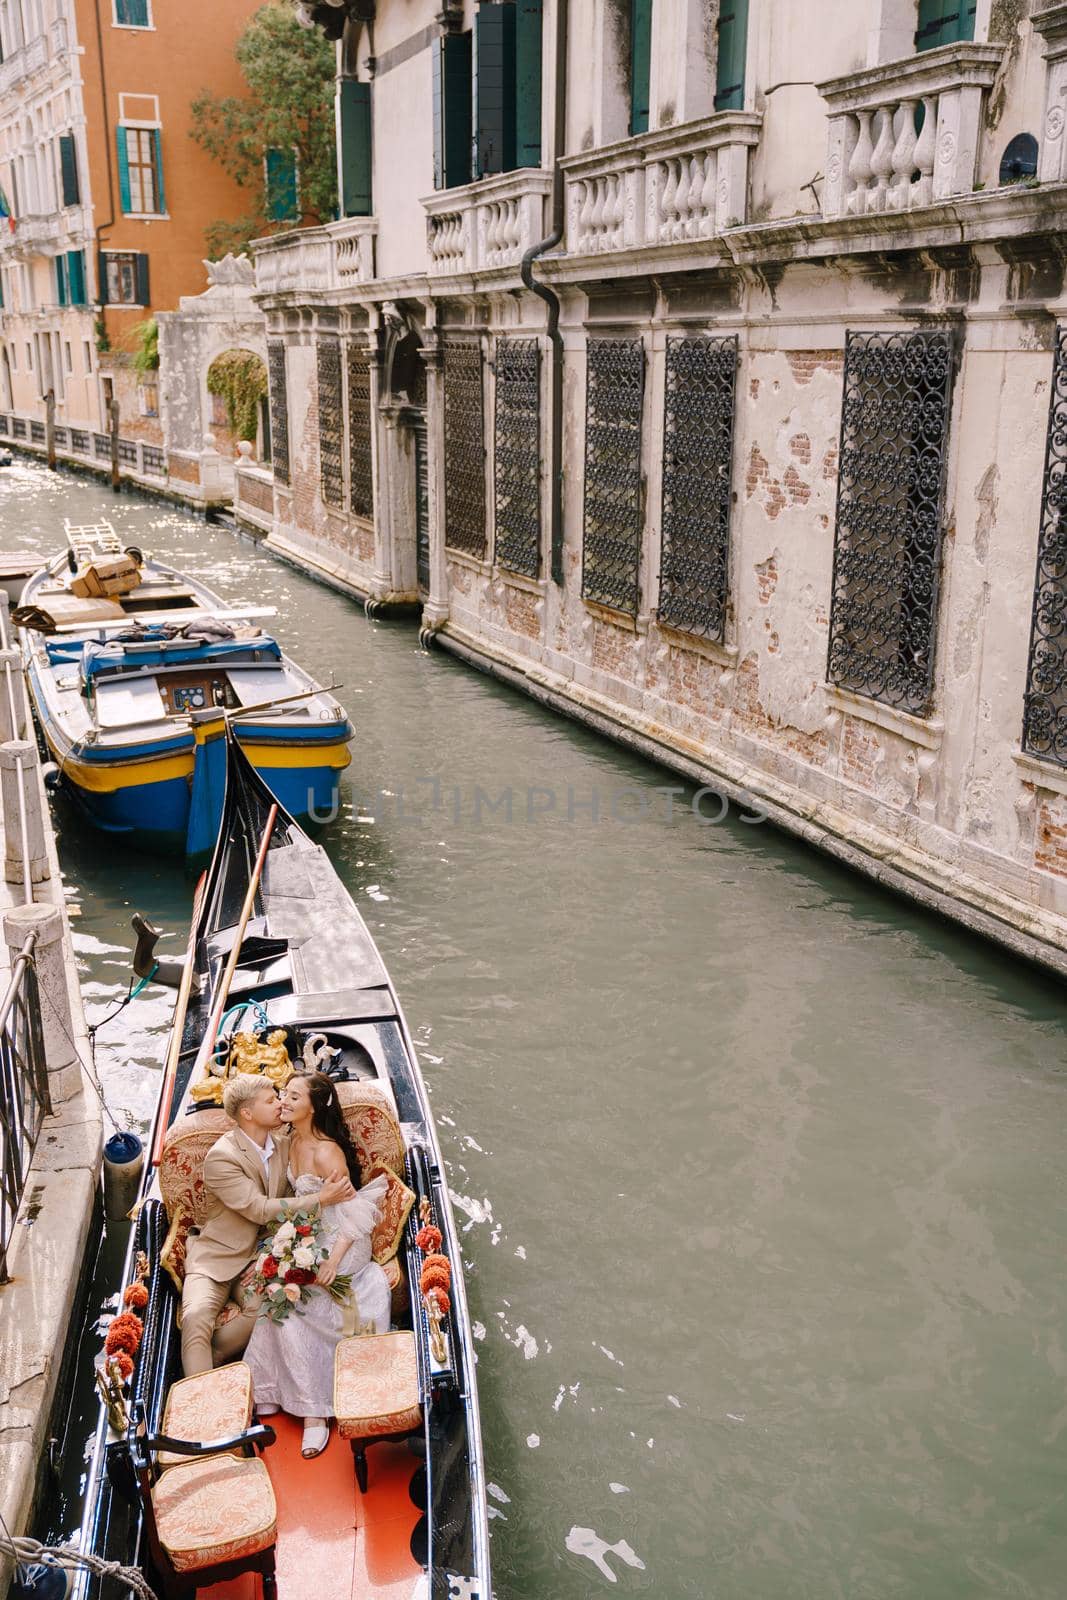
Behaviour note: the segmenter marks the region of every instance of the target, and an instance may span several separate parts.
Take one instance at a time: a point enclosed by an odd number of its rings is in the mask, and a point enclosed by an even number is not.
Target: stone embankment
[[[9,1239],[6,1257],[6,1281],[0,1282],[0,1513],[12,1533],[26,1532],[31,1521],[46,1449],[48,1426],[76,1308],[86,1249],[97,1213],[101,1152],[102,1117],[99,1097],[85,1069],[90,1054],[56,849],[17,651],[0,649],[0,856],[5,868],[0,880],[0,998],[7,993],[14,967],[31,931],[37,933],[33,959],[40,996],[40,1022],[49,1095]],[[0,593],[0,639],[8,640],[7,597]],[[0,1598],[10,1585],[11,1565],[0,1561]],[[11,1028],[0,1034],[0,1051],[7,1051]]]

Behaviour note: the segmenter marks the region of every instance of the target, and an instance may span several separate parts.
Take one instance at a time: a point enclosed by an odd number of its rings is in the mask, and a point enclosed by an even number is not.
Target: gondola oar
[[[207,1025],[197,1060],[198,1066],[209,1058],[215,1046],[217,1032],[225,1009],[231,983],[236,969],[245,932],[250,919],[258,886],[279,808],[276,802],[271,805],[235,933],[234,940],[220,984],[217,998]]]
[[[169,1119],[168,1114],[179,1062],[187,1008],[195,973],[195,952],[196,934],[207,874],[202,872],[195,890],[185,966],[183,970],[173,1017],[170,1044],[165,1065],[157,1115],[157,1124],[151,1155],[152,1168],[158,1167]]]

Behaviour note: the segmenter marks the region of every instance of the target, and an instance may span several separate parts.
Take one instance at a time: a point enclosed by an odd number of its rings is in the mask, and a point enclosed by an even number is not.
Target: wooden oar
[[[270,809],[237,927],[234,940],[221,981],[218,996],[205,1032],[197,1062],[205,1062],[214,1048],[217,1033],[227,1001],[230,987],[238,961],[246,928],[252,912],[255,897],[279,808],[275,801]]]
[[[187,955],[175,1006],[170,1044],[164,1070],[156,1131],[151,1154],[151,1166],[158,1166],[169,1120],[167,1112],[177,1074],[186,1014],[194,976],[196,932],[207,873],[201,874],[196,886],[187,949]]]

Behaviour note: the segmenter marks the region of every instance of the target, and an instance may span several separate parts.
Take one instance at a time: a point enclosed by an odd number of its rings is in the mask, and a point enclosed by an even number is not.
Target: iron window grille
[[[667,340],[662,501],[663,544],[658,619],[673,627],[720,643],[724,636],[728,595],[731,480],[738,343],[736,337],[683,337]]]
[[[645,355],[641,339],[591,339],[587,347],[587,377],[582,597],[636,616],[639,605],[639,574],[643,518],[641,458]]]
[[[500,339],[496,348],[495,435],[495,550],[497,562],[508,570],[534,578],[540,576],[541,554],[540,349],[536,339]]]
[[[268,341],[268,371],[272,462],[275,478],[285,484],[290,482],[288,415],[285,346],[282,340]]]
[[[920,716],[928,711],[932,695],[943,529],[944,486],[955,347],[951,329],[885,334],[848,333],[846,343],[832,597],[827,677],[840,687]]]
[[[444,351],[445,546],[484,560],[486,553],[486,498],[482,354],[480,344],[471,341],[445,340]]]
[[[1040,524],[1024,708],[1022,747],[1026,754],[1067,766],[1067,517],[1067,327],[1057,326],[1048,423]]]
[[[335,339],[320,339],[317,343],[317,385],[321,496],[326,505],[342,508],[344,503],[343,459],[344,429],[341,356],[340,342]]]
[[[30,437],[32,443],[46,443],[46,430],[44,424],[37,421],[31,421],[30,426]]]
[[[370,374],[370,355],[367,349],[351,341],[347,347],[350,508],[354,514],[369,519],[374,515],[373,492],[372,425]]]

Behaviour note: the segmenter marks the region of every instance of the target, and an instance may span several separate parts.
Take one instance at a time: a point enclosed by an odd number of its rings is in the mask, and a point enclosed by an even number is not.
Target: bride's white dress
[[[351,1200],[321,1209],[325,1241],[331,1249],[339,1236],[353,1239],[337,1272],[351,1275],[354,1306],[343,1308],[325,1289],[314,1288],[302,1312],[294,1310],[279,1324],[263,1316],[257,1320],[244,1356],[252,1371],[255,1404],[276,1406],[295,1417],[331,1417],[333,1402],[334,1352],[344,1329],[373,1321],[377,1333],[389,1332],[391,1303],[390,1289],[383,1269],[371,1259],[371,1235],[388,1188],[388,1177],[382,1176],[365,1185]],[[312,1198],[325,1181],[314,1174],[302,1174],[294,1180],[289,1173],[294,1195]]]

